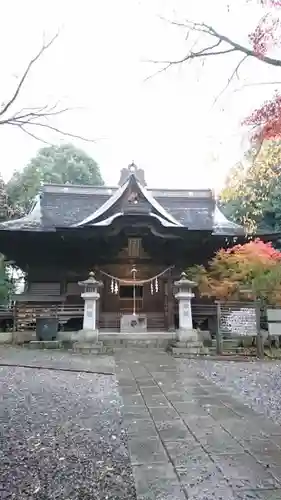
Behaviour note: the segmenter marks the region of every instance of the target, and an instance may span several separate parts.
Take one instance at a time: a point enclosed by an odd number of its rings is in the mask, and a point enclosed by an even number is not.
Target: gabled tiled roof
[[[118,217],[122,217],[127,194],[131,190],[137,189],[141,199],[140,205],[145,205],[146,215],[159,222],[163,227],[186,228],[190,230],[206,231],[221,235],[240,235],[244,234],[243,228],[226,219],[217,207],[211,190],[151,190],[144,187],[132,173],[122,186],[118,188],[87,186],[59,185],[46,185],[42,187],[42,191],[32,211],[26,216],[20,219],[5,222],[0,224],[0,230],[47,231],[54,231],[58,228],[82,227],[86,225],[97,227],[110,225]]]

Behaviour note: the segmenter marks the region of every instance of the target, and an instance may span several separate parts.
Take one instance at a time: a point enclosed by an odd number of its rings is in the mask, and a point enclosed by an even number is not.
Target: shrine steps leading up
[[[105,346],[112,347],[115,351],[115,349],[128,347],[141,348],[157,348],[166,349],[167,347],[175,337],[176,333],[172,332],[135,332],[131,333],[109,332],[99,332],[99,338]]]
[[[126,347],[135,348],[149,348],[166,349],[171,342],[176,338],[176,332],[166,332],[162,331],[154,332],[142,332],[122,333],[119,331],[99,331],[97,341],[99,342],[106,348],[107,352],[118,349],[128,348]],[[58,338],[64,345],[69,347],[77,341],[77,332],[58,332]],[[78,341],[82,349],[85,342],[85,353],[88,348],[88,342]],[[76,346],[76,348],[80,346]]]

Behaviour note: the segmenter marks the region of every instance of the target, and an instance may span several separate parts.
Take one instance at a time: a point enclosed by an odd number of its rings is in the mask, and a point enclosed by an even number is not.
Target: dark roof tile
[[[30,214],[20,219],[0,224],[0,229],[36,231],[41,230],[53,230],[57,227],[69,227],[78,224],[89,217],[111,197],[116,192],[116,188],[85,186],[69,186],[47,185],[42,188],[42,193]],[[179,223],[192,230],[204,230],[211,231],[215,234],[234,234],[238,231],[241,235],[242,228],[230,222],[223,216],[216,220],[215,200],[210,190],[195,191],[181,190],[174,191],[170,190],[148,190],[148,198],[155,194],[155,199],[165,210],[169,214]]]

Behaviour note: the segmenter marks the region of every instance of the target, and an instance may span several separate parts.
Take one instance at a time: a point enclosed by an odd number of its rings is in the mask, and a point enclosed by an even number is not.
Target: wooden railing
[[[35,328],[36,324],[36,319],[42,317],[53,317],[58,319],[59,323],[64,324],[72,318],[82,318],[84,313],[84,309],[83,305],[53,304],[44,304],[37,305],[25,303],[26,304],[20,303],[15,306],[15,330],[22,330],[26,328],[31,329]]]
[[[31,329],[35,329],[36,323],[36,319],[42,317],[56,317],[61,325],[65,325],[72,318],[78,319],[83,317],[84,312],[84,308],[83,304],[56,304],[44,303],[38,304],[18,302],[14,308],[3,310],[3,317],[15,318],[15,323],[14,328],[18,330]],[[118,312],[101,312],[98,317],[99,329],[120,330],[120,315],[126,311],[125,309]],[[193,318],[200,320],[204,318],[217,317],[216,304],[205,303],[193,303],[192,308]],[[146,313],[147,319],[147,325],[149,330],[159,331],[164,329],[165,323],[164,309],[160,312],[156,312]],[[174,313],[178,315],[178,308],[176,303]],[[0,320],[1,318],[1,308],[0,310]]]
[[[122,298],[121,300],[120,298],[120,311],[128,312],[132,312],[133,308],[133,299],[129,298],[131,299]],[[135,310],[137,313],[142,311],[143,309],[143,299],[141,298],[136,298],[135,301]]]
[[[102,329],[107,330],[118,331],[120,328],[120,318],[121,314],[118,312],[114,312],[116,313],[101,313],[99,317],[99,328]]]
[[[8,319],[13,318],[13,308],[4,307],[0,307],[0,319]]]
[[[120,328],[120,317],[122,314],[122,312],[116,312],[114,313],[101,313],[99,319],[99,328],[106,330],[113,330],[118,331]],[[164,312],[160,313],[156,312],[146,313],[147,321],[147,326],[148,330],[160,331],[164,330],[165,323]]]
[[[215,303],[212,304],[208,303],[207,304],[201,303],[196,303],[192,304],[192,312],[193,316],[216,316],[217,312],[217,307]]]

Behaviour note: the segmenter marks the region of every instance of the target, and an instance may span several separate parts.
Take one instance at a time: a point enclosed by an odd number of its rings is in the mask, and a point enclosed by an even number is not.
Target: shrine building
[[[147,331],[172,331],[178,326],[178,305],[174,297],[173,284],[179,277],[182,271],[195,264],[206,264],[218,249],[245,240],[245,233],[242,227],[226,219],[217,206],[213,192],[208,189],[197,190],[185,189],[149,189],[146,185],[144,171],[133,164],[122,170],[118,187],[44,184],[29,214],[19,219],[0,223],[0,251],[23,270],[26,276],[26,285],[23,293],[15,296],[16,303],[15,314],[16,329],[35,328],[36,318],[41,315],[56,314],[63,329],[78,330],[82,327],[84,302],[81,296],[81,287],[78,283],[88,278],[90,270],[103,285],[99,290],[100,296],[97,306],[97,328],[106,331],[119,331],[121,316],[134,313],[146,321]],[[200,304],[200,297],[196,296],[193,302],[194,312],[193,317],[196,322],[196,304]]]

